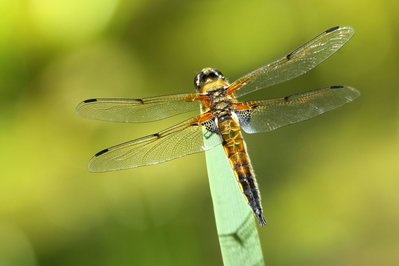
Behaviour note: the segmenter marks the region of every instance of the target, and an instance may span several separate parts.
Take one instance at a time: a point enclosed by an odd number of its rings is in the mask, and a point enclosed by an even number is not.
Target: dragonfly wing
[[[284,57],[270,64],[257,69],[234,82],[230,87],[229,91],[233,93],[235,97],[239,97],[257,90],[261,89],[292,79],[305,73],[312,69],[325,60],[337,51],[352,37],[354,30],[349,27],[338,27],[338,26],[327,30],[313,39],[288,54]]]
[[[331,87],[319,89],[282,98],[248,102],[241,104],[248,107],[248,109],[240,108],[243,110],[237,112],[241,127],[247,133],[251,133],[268,132],[276,129],[280,127],[306,120],[314,117],[323,113],[334,109],[352,101],[361,94],[356,89],[344,86],[331,86]]]
[[[89,163],[89,170],[93,172],[102,172],[132,168],[160,163],[175,159],[183,156],[208,150],[222,143],[218,133],[217,126],[212,118],[206,121],[201,122],[202,115],[183,122],[160,132],[137,139],[105,149],[99,152],[93,157]],[[205,145],[203,139],[204,137],[209,139]]]
[[[178,94],[176,95],[172,95],[139,99],[106,98],[90,99],[84,101],[79,104],[76,109],[80,115],[86,118],[114,122],[144,122],[155,121],[170,117],[178,114],[196,110],[199,110],[199,102],[195,100],[196,94]]]

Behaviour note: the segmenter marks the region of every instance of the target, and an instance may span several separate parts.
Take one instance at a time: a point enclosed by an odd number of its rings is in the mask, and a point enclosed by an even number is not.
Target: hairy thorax
[[[237,101],[227,94],[226,88],[223,87],[212,91],[209,91],[208,94],[210,98],[210,110],[214,116],[218,119],[218,123],[220,123],[226,120],[230,120],[232,118],[233,114],[232,112],[234,103]]]

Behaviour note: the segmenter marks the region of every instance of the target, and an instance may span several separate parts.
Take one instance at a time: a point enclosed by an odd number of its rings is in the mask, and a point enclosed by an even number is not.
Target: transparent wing
[[[344,86],[331,86],[331,87],[315,90],[282,98],[247,102],[242,104],[248,106],[247,110],[236,111],[239,119],[242,129],[247,133],[255,133],[272,131],[280,127],[306,120],[341,106],[352,101],[361,94],[356,89]]]
[[[235,97],[239,97],[257,90],[261,89],[283,82],[301,75],[307,72],[325,60],[333,54],[345,44],[350,39],[354,32],[353,28],[347,27],[339,27],[338,26],[329,29],[290,53],[284,57],[270,64],[257,69],[234,82],[228,90],[233,93]]]
[[[114,122],[146,122],[159,120],[190,111],[199,110],[199,103],[195,100],[196,94],[178,94],[176,95],[172,95],[139,99],[107,98],[89,99],[82,102],[76,108],[77,112],[82,116],[86,118]]]
[[[105,149],[99,152],[93,157],[89,163],[89,170],[93,172],[102,172],[132,168],[161,163],[187,155],[204,151],[221,144],[221,140],[217,131],[217,127],[214,120],[210,119],[204,122],[200,122],[202,115],[195,118],[185,121],[158,133],[150,135]],[[203,139],[204,137],[209,139],[205,145]]]

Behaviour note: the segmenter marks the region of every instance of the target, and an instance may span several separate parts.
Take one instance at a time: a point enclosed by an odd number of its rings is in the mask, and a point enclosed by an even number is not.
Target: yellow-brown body
[[[246,149],[246,145],[242,135],[240,127],[238,122],[235,118],[231,117],[231,119],[227,119],[217,124],[218,125],[223,141],[224,150],[232,168],[241,190],[248,202],[248,203],[261,224],[265,224],[265,221],[262,215],[262,209],[260,199],[260,195],[256,181],[255,175],[251,163],[249,156]]]
[[[211,113],[214,118],[217,125],[217,130],[222,139],[222,143],[224,148],[225,153],[229,161],[240,188],[252,210],[262,226],[266,223],[263,217],[260,195],[254,173],[249,156],[246,149],[246,145],[242,135],[238,119],[234,112],[234,108],[238,101],[228,93],[227,89],[229,85],[224,79],[218,79],[209,82],[205,82],[198,87],[200,94],[207,96],[202,99],[202,107],[204,112]],[[208,71],[205,68],[204,72]]]

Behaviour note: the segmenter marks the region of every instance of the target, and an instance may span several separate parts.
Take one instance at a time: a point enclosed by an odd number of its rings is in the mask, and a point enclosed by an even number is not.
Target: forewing
[[[272,131],[280,127],[306,120],[341,106],[352,101],[360,95],[356,89],[344,86],[332,86],[330,87],[311,91],[282,98],[258,101],[253,101],[242,104],[249,107],[247,110],[237,111],[241,127],[247,133],[255,133]]]
[[[327,30],[313,39],[288,54],[284,57],[270,64],[257,69],[234,82],[231,86],[229,90],[233,93],[235,97],[239,97],[257,90],[261,89],[283,82],[301,75],[307,72],[328,58],[344,45],[352,36],[355,31],[349,27],[338,27],[338,26]]]
[[[175,159],[183,156],[208,150],[222,143],[215,123],[212,119],[200,123],[201,115],[196,118],[188,120],[155,134],[150,135],[134,140],[100,151],[93,157],[89,163],[89,170],[93,172],[102,172],[132,168],[160,163]],[[203,139],[204,137],[209,139],[205,145]]]
[[[172,95],[139,99],[109,98],[88,99],[79,104],[76,109],[80,115],[86,118],[114,122],[144,122],[155,121],[170,117],[178,114],[196,110],[199,109],[199,102],[195,100],[196,94],[178,94],[176,95]]]

